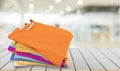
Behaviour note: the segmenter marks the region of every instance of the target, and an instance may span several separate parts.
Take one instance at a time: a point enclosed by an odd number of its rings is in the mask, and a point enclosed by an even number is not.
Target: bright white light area
[[[34,0],[29,0],[32,1]]]
[[[21,23],[21,15],[18,13],[0,13],[0,24],[11,24],[15,26],[19,26]]]
[[[69,11],[67,12],[71,11],[71,6],[67,6],[66,9],[66,11]]]
[[[60,3],[62,1],[60,0],[55,0],[56,3]]]
[[[83,4],[83,0],[78,0],[77,3],[78,5],[82,5]]]
[[[58,20],[59,16],[60,15],[52,14],[35,14],[28,13],[24,14],[24,22],[25,22],[29,23],[30,19],[32,19],[38,22],[40,22],[46,24],[52,25]]]
[[[53,5],[49,5],[48,9],[49,7],[49,10],[54,10],[54,6]]]

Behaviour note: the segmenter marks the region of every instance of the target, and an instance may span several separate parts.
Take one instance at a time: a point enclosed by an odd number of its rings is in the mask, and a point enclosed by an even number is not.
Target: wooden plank
[[[100,52],[96,49],[94,48],[88,48],[91,53],[95,56],[97,60],[99,60],[100,63],[104,66],[107,71],[111,71],[118,70],[120,69],[114,64],[106,57]]]
[[[117,57],[106,48],[100,48],[102,49],[97,49],[102,53],[110,60],[112,61],[110,62],[112,62],[118,67],[119,67],[120,70],[120,59]]]
[[[45,71],[46,67],[47,66],[33,66],[31,70],[32,71]]]
[[[14,64],[13,61],[11,61],[0,70],[8,70],[6,71],[10,70],[13,71],[17,68],[13,66],[15,65]]]
[[[59,67],[53,67],[47,66],[46,69],[46,71],[61,71],[61,68]]]
[[[8,53],[7,49],[4,49],[0,54],[0,59],[7,55],[9,52]]]
[[[0,53],[4,51],[6,48],[0,48]]]
[[[11,53],[8,54],[2,58],[0,60],[0,71],[7,63],[8,65],[8,63],[10,60],[9,61]]]
[[[95,56],[92,56],[88,50],[86,49],[88,48],[79,48],[80,51],[83,56],[86,60],[88,64],[92,71],[105,71],[105,70],[101,64],[93,57]]]
[[[118,48],[109,48],[108,50],[120,59],[120,49]]]
[[[71,55],[69,50],[68,54],[70,62],[70,66],[66,68],[63,68],[60,70],[65,71],[75,71],[74,64],[73,65],[72,55]]]
[[[84,59],[79,52],[77,48],[70,48],[70,51],[72,55],[74,63],[75,63],[75,69],[78,71],[90,71],[90,70]]]
[[[98,49],[92,48],[88,48],[88,50],[85,48],[78,48],[80,49],[75,48],[71,48],[70,51],[69,56],[70,54],[70,66],[71,67],[67,68],[51,67],[33,66],[17,67],[15,70],[15,66],[14,68],[12,61],[9,61],[11,53],[10,53],[6,50],[4,50],[4,51],[0,53],[0,71],[15,71],[13,70],[18,71],[91,71],[89,70],[94,71],[104,71],[104,67],[107,71],[120,71],[119,67],[120,65],[120,49],[118,48],[101,48],[97,50]]]
[[[20,66],[16,67],[16,70],[14,71],[30,71],[32,67],[33,66]]]

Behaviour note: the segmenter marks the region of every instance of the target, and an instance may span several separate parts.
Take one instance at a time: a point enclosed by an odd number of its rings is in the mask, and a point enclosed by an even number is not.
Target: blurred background
[[[108,47],[106,48],[112,47],[117,48],[115,47],[120,47],[120,0],[0,0],[0,46],[3,47],[7,48],[7,47],[11,42],[11,41],[7,36],[17,27],[22,28],[24,25],[24,23],[29,23],[29,20],[32,19],[39,22],[54,26],[57,26],[64,29],[68,30],[73,33],[74,37],[71,44],[71,47],[82,47],[97,48]]]

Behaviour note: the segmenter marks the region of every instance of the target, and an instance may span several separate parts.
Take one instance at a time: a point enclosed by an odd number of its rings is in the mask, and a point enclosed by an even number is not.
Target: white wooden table
[[[120,48],[71,48],[69,49],[70,61],[70,67],[66,68],[53,67],[41,66],[35,66],[19,67],[15,67],[13,66],[13,62],[9,60],[10,58],[11,53],[6,50],[8,49],[0,48],[0,71],[120,71]]]

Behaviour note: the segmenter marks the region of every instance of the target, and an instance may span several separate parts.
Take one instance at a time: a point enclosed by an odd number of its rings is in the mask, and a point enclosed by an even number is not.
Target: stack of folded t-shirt
[[[14,61],[14,66],[23,66],[36,65],[47,66],[51,66],[68,67],[69,65],[69,59],[67,54],[69,45],[72,38],[72,34],[70,32],[66,31],[66,30],[51,26],[42,24],[43,23],[39,23],[32,20],[30,20],[31,23],[24,26],[24,28],[22,30],[17,28],[11,33],[8,37],[13,40],[13,42],[8,48],[9,51],[12,52],[11,58],[10,59]]]

